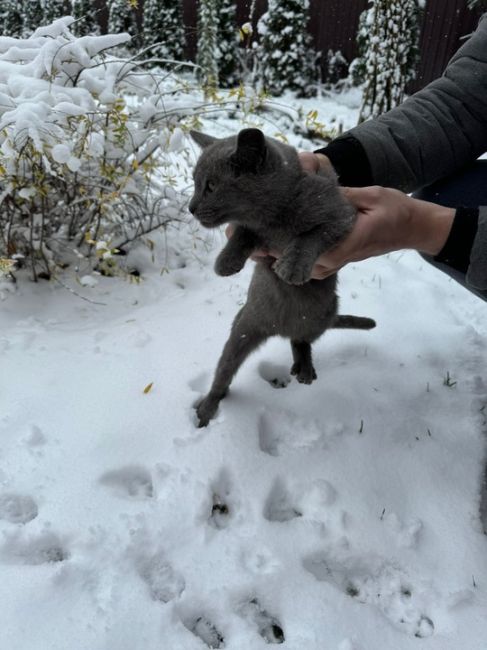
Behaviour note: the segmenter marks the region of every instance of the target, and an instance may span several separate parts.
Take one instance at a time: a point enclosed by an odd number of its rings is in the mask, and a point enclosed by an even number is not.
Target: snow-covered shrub
[[[353,73],[356,79],[364,82],[364,92],[359,121],[375,117],[401,103],[404,98],[406,84],[415,77],[419,48],[419,22],[424,0],[398,0],[394,2],[387,0],[369,0],[369,7],[361,16],[357,41],[362,55],[353,67]]]
[[[73,31],[75,35],[80,36],[88,34],[95,35],[100,34],[99,11],[92,0],[72,0],[72,14],[76,21],[73,25]]]
[[[327,53],[326,58],[325,77],[325,81],[329,84],[335,85],[341,80],[347,77],[349,70],[349,64],[341,51],[341,50],[334,51],[330,49]]]
[[[239,35],[237,27],[236,6],[234,0],[220,0],[220,5],[218,14],[219,20],[218,27],[219,63],[219,85],[223,87],[231,87],[237,85],[240,81],[241,76],[240,71],[239,44]]]
[[[192,114],[191,102],[166,71],[159,79],[146,72],[141,64],[108,56],[106,50],[128,42],[128,34],[74,37],[69,28],[74,18],[66,17],[38,30],[26,40],[0,36],[0,258],[25,262],[35,279],[39,274],[50,275],[57,264],[70,263],[74,257],[88,261],[96,256],[108,267],[115,248],[178,217],[182,199],[174,190],[176,174],[171,156],[183,146],[183,134],[178,125],[182,114]]]
[[[0,19],[3,33],[9,36],[18,36],[22,34],[23,25],[22,8],[17,0],[3,0],[0,4]]]
[[[260,80],[265,90],[274,95],[280,94],[287,89],[295,91],[301,96],[310,96],[316,92],[316,85],[318,78],[318,72],[316,63],[317,55],[312,45],[312,38],[308,30],[309,16],[309,0],[269,0],[268,11],[260,18],[258,25],[258,30],[261,37],[261,44],[259,49],[260,67]]]
[[[218,40],[218,16],[219,0],[200,0],[198,14],[197,63],[199,67],[198,76],[203,86],[209,91],[214,91],[218,84],[219,72],[219,60],[221,55]]]
[[[136,16],[137,0],[107,0],[108,14],[108,33],[113,34],[127,33],[133,38],[125,44],[127,49],[132,51],[136,51],[139,45],[138,41],[141,40],[136,36],[138,33],[138,29]]]
[[[23,3],[23,13],[22,36],[28,36],[36,29],[43,24],[43,12],[41,0],[31,0]],[[8,34],[12,36],[14,34]]]
[[[68,14],[71,10],[71,4],[70,0],[42,0],[41,4],[43,12],[42,16],[43,24],[47,24],[52,22],[57,19]]]
[[[198,14],[197,51],[198,77],[211,95],[217,86],[227,88],[237,85],[240,80],[239,33],[237,27],[235,2],[231,0],[200,0]]]
[[[144,47],[153,46],[150,50],[151,57],[179,61],[184,60],[185,50],[185,33],[181,0],[145,0],[143,16],[143,41]]]

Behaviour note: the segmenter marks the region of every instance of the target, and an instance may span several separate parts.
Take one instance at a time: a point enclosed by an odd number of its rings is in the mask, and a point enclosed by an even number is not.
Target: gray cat
[[[210,391],[196,408],[199,426],[206,426],[213,417],[235,374],[247,356],[268,338],[277,335],[290,339],[293,359],[291,371],[300,383],[310,384],[316,377],[311,354],[311,344],[328,328],[372,329],[376,325],[370,318],[337,315],[336,274],[320,281],[310,279],[313,266],[319,255],[332,247],[350,231],[355,221],[356,211],[341,195],[335,174],[315,175],[303,172],[296,150],[290,146],[267,137],[258,129],[244,129],[235,136],[219,139],[197,132],[190,133],[202,150],[194,172],[195,191],[189,205],[190,210],[203,226],[211,228],[230,222],[235,224],[235,231],[217,258],[214,269],[218,275],[226,276],[238,273],[256,248],[276,249],[282,251],[281,259],[263,258],[256,264],[245,304],[235,317],[229,337],[219,361]]]

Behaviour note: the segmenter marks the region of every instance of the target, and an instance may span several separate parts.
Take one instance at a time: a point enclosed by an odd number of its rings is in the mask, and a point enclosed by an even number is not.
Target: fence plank
[[[409,92],[414,92],[441,75],[448,61],[462,43],[461,37],[472,32],[475,28],[482,13],[479,9],[472,11],[467,8],[466,0],[427,0],[420,40],[420,62],[416,80],[409,86]],[[356,34],[360,14],[368,4],[368,0],[311,0],[309,29],[313,36],[316,48],[325,55],[328,50],[340,50],[349,62],[357,55]],[[187,57],[193,60],[196,54],[197,0],[182,0],[187,44]],[[242,24],[248,20],[252,0],[236,0],[238,25]],[[99,15],[103,31],[106,31],[107,14],[105,0],[95,0],[95,5],[103,10]],[[267,10],[267,0],[255,0],[255,21]],[[143,0],[139,0],[139,11],[143,12]]]

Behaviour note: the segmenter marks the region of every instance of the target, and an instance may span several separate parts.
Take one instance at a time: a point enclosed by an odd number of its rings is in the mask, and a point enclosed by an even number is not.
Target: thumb
[[[341,192],[350,203],[359,209],[365,209],[370,207],[371,201],[370,193],[367,190],[367,188],[341,187]]]

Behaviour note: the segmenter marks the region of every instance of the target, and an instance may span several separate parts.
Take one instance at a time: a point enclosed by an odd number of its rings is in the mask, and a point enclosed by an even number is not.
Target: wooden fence
[[[482,11],[470,11],[467,7],[467,0],[427,0],[420,38],[420,62],[416,81],[411,85],[410,92],[417,90],[441,75],[449,59],[462,43],[461,38],[474,30]],[[349,62],[357,55],[356,38],[359,16],[368,4],[367,0],[311,0],[310,30],[314,38],[316,49],[326,54],[328,50],[340,50]],[[183,0],[184,10],[188,36],[188,55],[193,58],[196,48],[196,28],[197,6],[196,0]],[[240,25],[248,20],[251,0],[237,0],[237,18]],[[258,18],[267,8],[267,0],[257,0],[255,14]]]
[[[474,30],[482,11],[478,10],[471,11],[467,7],[467,0],[426,0],[426,8],[422,24],[420,43],[420,62],[416,79],[410,86],[409,91],[414,92],[441,75],[449,59],[462,43],[462,38]],[[310,0],[310,22],[309,26],[317,49],[325,54],[330,50],[340,50],[349,62],[357,55],[356,34],[360,14],[366,7],[369,0]],[[197,10],[198,0],[182,0],[187,39],[187,56],[194,60],[196,49]],[[251,0],[236,0],[238,25],[241,25],[249,19]],[[267,0],[256,0],[255,18],[261,17],[267,7]],[[100,16],[102,27],[106,29],[106,10]],[[102,8],[105,4],[105,0],[95,0],[96,5]],[[139,0],[139,18],[143,11],[143,0]]]

